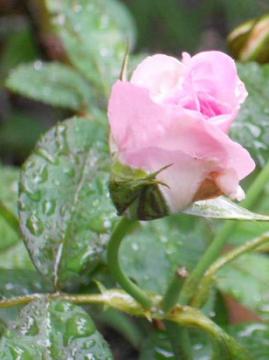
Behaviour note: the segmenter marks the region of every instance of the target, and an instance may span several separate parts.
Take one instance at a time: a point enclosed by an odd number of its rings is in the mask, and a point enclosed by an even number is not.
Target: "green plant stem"
[[[20,231],[19,222],[16,216],[0,201],[0,215],[19,236],[20,236]]]
[[[182,287],[184,281],[188,274],[185,268],[180,268],[176,270],[176,271],[171,282],[168,287],[162,301],[162,308],[165,312],[169,312],[178,302],[179,294]]]
[[[178,324],[174,323],[175,322],[166,321],[165,323],[168,336],[174,353],[175,358],[178,360],[191,360],[193,359],[192,355],[192,351],[188,330],[184,328]]]
[[[212,283],[213,283],[215,274],[224,266],[231,262],[243,254],[255,249],[260,246],[269,241],[269,233],[267,232],[261,236],[242,245],[230,251],[226,254],[221,257],[217,260],[210,266],[201,280],[198,290],[192,300],[191,305],[195,307],[200,307],[204,304],[204,299],[206,299]]]
[[[179,298],[180,304],[188,304],[195,292],[198,286],[200,281],[208,267],[214,262],[221,252],[225,243],[234,230],[237,225],[237,221],[228,221],[223,227],[221,231],[217,234],[208,248],[190,275],[186,280],[182,288]],[[253,207],[258,198],[261,194],[263,190],[265,185],[269,178],[269,161],[261,172],[257,176],[248,191],[246,199],[242,202],[242,206],[249,208]]]
[[[175,357],[180,360],[192,360],[192,350],[188,330],[183,328],[177,324],[170,322],[166,322],[166,327],[170,342],[172,346]],[[180,291],[183,283],[188,274],[185,268],[180,268],[176,270],[171,282],[168,287],[162,301],[162,308],[165,313],[167,313],[177,304],[179,296]]]
[[[137,221],[134,221],[123,217],[114,230],[111,237],[108,245],[107,254],[107,259],[109,268],[112,274],[115,279],[127,293],[129,293],[135,300],[146,308],[150,308],[152,306],[152,302],[148,295],[128,278],[121,269],[119,257],[119,251],[121,243],[125,235],[133,229],[137,225]]]

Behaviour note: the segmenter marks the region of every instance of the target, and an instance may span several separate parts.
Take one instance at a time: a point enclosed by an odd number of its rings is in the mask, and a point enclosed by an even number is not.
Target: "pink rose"
[[[171,212],[179,211],[189,206],[192,202],[218,196],[224,194],[233,199],[241,200],[245,195],[238,183],[254,170],[255,164],[250,155],[241,145],[230,139],[227,133],[247,95],[244,84],[239,79],[234,61],[226,54],[216,51],[200,52],[192,57],[184,52],[182,62],[172,57],[160,54],[148,57],[138,65],[132,76],[130,81],[117,81],[113,87],[110,99],[108,112],[113,145],[111,149],[119,162],[132,168],[141,169],[148,173],[155,172],[170,164],[158,174],[156,179],[163,183],[158,186]]]

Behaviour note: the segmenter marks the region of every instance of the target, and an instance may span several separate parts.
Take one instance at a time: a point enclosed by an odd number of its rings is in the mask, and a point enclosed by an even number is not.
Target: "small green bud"
[[[250,20],[242,24],[233,30],[229,35],[227,40],[229,48],[233,56],[237,59],[243,62],[251,61],[255,61],[260,63],[264,63],[269,62],[269,16],[268,14],[259,18]]]
[[[131,218],[141,220],[150,220],[160,218],[168,215],[169,211],[159,187],[160,182],[156,178],[157,174],[164,169],[161,169],[157,172],[149,174],[140,169],[135,169],[117,162],[112,165],[109,187],[111,198],[117,210],[119,215],[125,215]]]

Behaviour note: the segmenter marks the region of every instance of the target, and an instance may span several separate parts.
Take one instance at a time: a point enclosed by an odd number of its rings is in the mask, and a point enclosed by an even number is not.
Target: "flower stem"
[[[124,290],[132,296],[135,300],[146,308],[150,308],[152,306],[152,302],[146,293],[135,284],[125,275],[120,266],[119,257],[119,251],[121,242],[126,234],[130,231],[136,226],[138,222],[123,217],[114,230],[111,237],[108,245],[107,254],[107,259],[109,268],[111,272],[114,277]]]
[[[237,221],[228,221],[223,227],[221,231],[217,234],[208,248],[190,275],[185,282],[180,293],[179,300],[181,304],[188,304],[195,292],[198,286],[200,281],[208,267],[214,262],[221,252],[225,243],[234,230],[237,225]],[[261,172],[257,176],[248,191],[246,199],[242,202],[242,206],[249,208],[253,207],[258,198],[261,194],[263,190],[265,185],[269,178],[269,161]]]
[[[261,236],[242,245],[234,249],[218,259],[209,267],[201,281],[197,292],[193,298],[191,305],[195,307],[200,307],[202,306],[207,295],[214,280],[214,275],[224,266],[237,258],[243,254],[248,252],[256,248],[269,241],[269,233],[267,232]]]

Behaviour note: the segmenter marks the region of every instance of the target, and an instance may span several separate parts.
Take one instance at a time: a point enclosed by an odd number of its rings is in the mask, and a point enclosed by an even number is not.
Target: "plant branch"
[[[8,299],[4,299],[0,300],[0,308],[18,305],[23,305],[28,303],[45,297],[51,300],[57,299],[71,302],[77,304],[98,304],[105,305],[129,314],[144,317],[148,319],[159,319],[165,321],[167,320],[185,327],[195,327],[207,333],[217,345],[219,353],[227,355],[226,359],[241,360],[249,360],[250,358],[242,347],[230,336],[217,325],[197,309],[187,306],[175,306],[170,312],[165,314],[158,305],[161,299],[157,296],[151,297],[151,301],[154,305],[150,311],[146,309],[134,300],[131,296],[120,290],[115,289],[111,290],[107,290],[100,294],[81,295],[60,293],[44,294],[33,294],[24,296],[20,296]]]
[[[267,232],[261,236],[242,245],[230,251],[226,254],[221,257],[216,261],[209,267],[201,281],[197,292],[192,300],[191,305],[195,307],[201,307],[203,304],[206,298],[214,279],[215,274],[224,266],[231,262],[243,254],[257,248],[267,242],[269,242],[269,233]]]

